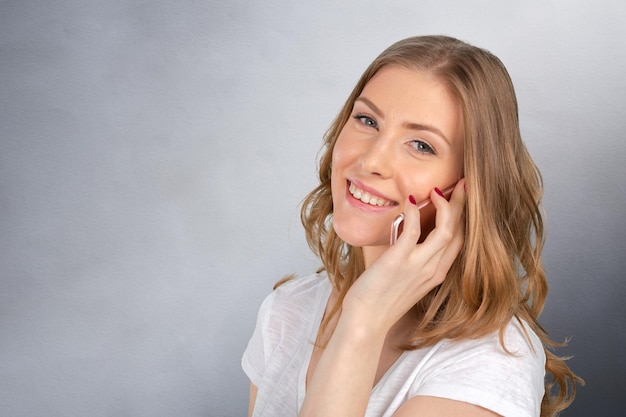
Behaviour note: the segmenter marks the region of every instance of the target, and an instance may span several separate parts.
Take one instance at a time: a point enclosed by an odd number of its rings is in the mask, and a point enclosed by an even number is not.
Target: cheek
[[[341,139],[341,134],[336,142],[332,152],[332,158],[331,179],[334,181],[337,177],[341,176],[346,167],[350,164],[351,157],[350,154],[350,148],[346,146],[346,141]]]
[[[333,166],[341,164],[342,160],[344,160],[349,147],[346,146],[346,141],[342,131],[337,139],[333,148],[332,156]]]
[[[338,170],[343,170],[358,164],[361,156],[365,150],[363,145],[363,141],[353,132],[348,128],[344,128],[337,138],[334,146],[332,155],[333,167],[337,167]]]
[[[342,159],[340,154],[337,150],[337,147],[335,147],[332,153],[331,166],[331,185],[334,185],[334,181],[335,182],[341,168],[341,159]]]
[[[344,188],[341,187],[344,175],[343,174],[343,155],[340,148],[337,146],[335,146],[332,153],[331,174],[331,193],[334,205],[335,205],[338,197],[338,193]]]

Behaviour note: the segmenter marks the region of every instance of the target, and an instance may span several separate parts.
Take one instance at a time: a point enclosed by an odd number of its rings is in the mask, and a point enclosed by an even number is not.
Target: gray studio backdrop
[[[365,1],[291,2],[287,1],[1,0],[0,15],[0,416],[37,416],[240,416],[246,413],[248,381],[238,365],[259,306],[275,280],[288,273],[307,274],[319,265],[306,247],[298,220],[298,203],[315,183],[315,163],[322,135],[365,66],[389,43],[414,34],[448,33],[492,50],[507,64],[518,91],[523,134],[545,177],[548,241],[544,255],[552,291],[542,319],[555,339],[573,338],[562,354],[575,355],[569,364],[588,381],[567,416],[620,416],[626,406],[624,392],[625,228],[626,6],[620,1]]]

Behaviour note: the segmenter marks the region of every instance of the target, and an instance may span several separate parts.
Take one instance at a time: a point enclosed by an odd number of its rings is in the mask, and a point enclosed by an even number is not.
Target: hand
[[[417,244],[421,233],[420,226],[420,213],[416,206],[407,201],[405,205],[405,216],[403,232],[395,245],[391,247],[366,270],[353,285],[344,298],[342,316],[348,315],[354,319],[372,326],[380,326],[381,330],[386,331],[426,294],[443,282],[452,264],[462,248],[464,235],[465,179],[461,179],[457,184],[449,202],[432,190],[430,197],[436,211],[435,227],[422,243]]]

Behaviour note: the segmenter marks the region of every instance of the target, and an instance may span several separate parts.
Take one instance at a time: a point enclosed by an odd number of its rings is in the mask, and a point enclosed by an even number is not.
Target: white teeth
[[[388,206],[392,204],[390,201],[385,200],[381,198],[371,196],[369,193],[357,188],[353,183],[350,183],[349,191],[354,198],[358,199],[367,204],[380,207],[384,206]]]

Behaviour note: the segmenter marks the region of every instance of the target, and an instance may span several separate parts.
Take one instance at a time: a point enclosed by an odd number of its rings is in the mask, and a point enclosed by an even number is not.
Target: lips
[[[379,207],[393,206],[398,204],[398,203],[387,199],[384,197],[371,191],[367,191],[363,189],[356,185],[353,181],[349,181],[349,187],[348,189],[350,193],[354,198],[359,200],[364,203],[372,206]]]

